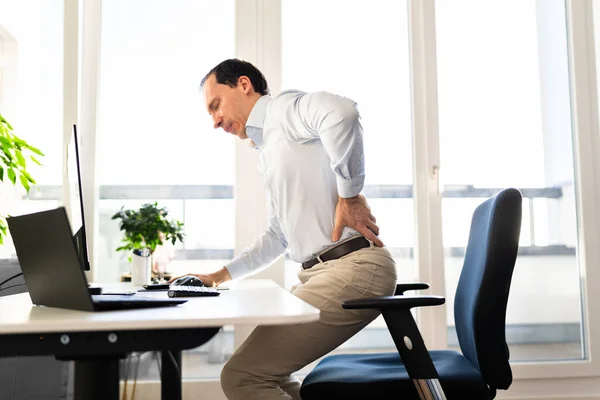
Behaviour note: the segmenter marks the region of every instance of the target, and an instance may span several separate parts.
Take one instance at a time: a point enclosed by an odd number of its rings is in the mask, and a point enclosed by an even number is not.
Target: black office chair
[[[301,389],[302,400],[347,399],[494,399],[497,389],[507,389],[513,380],[509,360],[509,351],[505,337],[505,318],[511,279],[517,255],[522,213],[522,195],[517,189],[504,189],[478,206],[474,212],[463,266],[455,297],[454,310],[456,330],[462,354],[449,350],[428,352],[410,311],[414,307],[444,304],[444,298],[437,296],[403,296],[404,291],[427,288],[426,283],[399,284],[395,296],[347,301],[342,306],[347,309],[360,309],[375,308],[381,311],[399,353],[383,354],[344,354],[325,357],[305,379]]]

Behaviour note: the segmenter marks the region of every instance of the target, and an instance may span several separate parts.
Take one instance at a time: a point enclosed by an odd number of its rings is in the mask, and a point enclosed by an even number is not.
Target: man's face
[[[212,74],[205,82],[203,89],[204,100],[208,111],[212,118],[215,129],[221,128],[225,131],[229,133],[237,136],[241,139],[247,139],[246,130],[246,123],[255,101],[252,101],[254,92],[250,81],[246,76],[239,77],[237,86],[233,88],[227,85],[217,83],[215,74]]]

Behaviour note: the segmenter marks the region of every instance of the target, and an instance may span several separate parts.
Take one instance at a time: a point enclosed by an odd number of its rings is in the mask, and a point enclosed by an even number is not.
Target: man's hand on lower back
[[[334,228],[331,241],[336,242],[340,239],[344,226],[354,229],[365,237],[373,242],[377,247],[383,247],[383,242],[377,236],[379,233],[379,228],[376,224],[376,219],[372,214],[364,196],[360,195],[350,198],[339,198],[336,208]]]

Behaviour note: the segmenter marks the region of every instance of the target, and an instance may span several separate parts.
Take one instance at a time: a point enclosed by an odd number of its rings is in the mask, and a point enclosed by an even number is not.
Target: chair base
[[[438,379],[413,379],[413,383],[414,383],[418,393],[421,400],[447,400],[443,390],[440,383]]]

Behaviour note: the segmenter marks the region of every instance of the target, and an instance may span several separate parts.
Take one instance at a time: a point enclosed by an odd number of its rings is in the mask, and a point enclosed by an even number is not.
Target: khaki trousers
[[[225,365],[221,374],[221,385],[228,400],[300,400],[300,381],[294,378],[291,374],[335,349],[359,331],[380,314],[375,310],[346,310],[341,307],[342,302],[346,300],[388,295],[393,295],[396,284],[395,263],[387,249],[372,246],[354,252],[339,259],[317,264],[308,270],[302,270],[298,275],[300,283],[291,290],[293,294],[310,304],[320,309],[320,320],[316,322],[290,325],[258,326]]]

